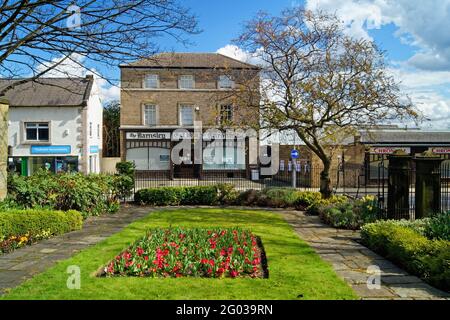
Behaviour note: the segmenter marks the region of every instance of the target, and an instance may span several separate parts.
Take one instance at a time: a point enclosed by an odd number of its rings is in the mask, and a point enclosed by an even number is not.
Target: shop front
[[[145,172],[146,176],[163,176],[169,178],[202,178],[210,176],[224,175],[231,178],[240,177],[245,177],[248,172],[248,164],[246,152],[246,146],[249,140],[243,139],[224,140],[212,139],[203,134],[200,143],[194,141],[192,131],[184,132],[190,140],[181,142],[181,137],[179,133],[170,130],[164,131],[127,131],[123,133],[124,140],[123,143],[125,160],[134,162],[137,172]],[[201,156],[196,155],[195,147],[197,143],[201,148]],[[172,158],[173,155],[177,155],[177,159]],[[196,160],[200,157],[200,161]]]
[[[15,156],[9,157],[8,162],[9,171],[18,173],[24,176],[28,176],[32,175],[40,169],[44,169],[52,173],[69,172],[77,172],[79,167],[79,157],[77,156],[70,155],[71,151],[71,146],[36,146],[32,145],[28,156]]]

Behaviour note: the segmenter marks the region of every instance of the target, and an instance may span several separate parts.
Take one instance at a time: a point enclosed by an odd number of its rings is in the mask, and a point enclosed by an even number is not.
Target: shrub
[[[321,210],[324,208],[331,206],[336,205],[347,202],[349,198],[343,195],[334,195],[329,198],[325,199],[320,199],[314,202],[307,208],[306,213],[312,215],[319,215]]]
[[[10,199],[19,207],[28,208],[44,208],[67,211],[68,210],[76,210],[81,212],[85,216],[98,215],[105,212],[112,213],[117,211],[119,207],[119,203],[118,198],[119,192],[117,188],[120,184],[116,181],[121,177],[98,174],[84,175],[80,173],[69,173],[53,174],[45,170],[41,170],[29,177],[24,177],[13,174],[8,177],[8,191]]]
[[[237,200],[238,204],[246,206],[250,206],[255,205],[257,204],[261,194],[258,190],[250,189],[240,193]]]
[[[366,225],[361,228],[361,235],[363,243],[370,248],[402,266],[410,272],[417,275],[433,285],[448,291],[450,290],[450,242],[442,240],[431,240],[410,228],[391,221],[380,221]]]
[[[37,210],[12,210],[0,212],[0,252],[8,252],[16,248],[26,244],[30,244],[38,240],[65,233],[70,231],[82,229],[82,215],[78,212],[73,210],[65,212],[61,211],[55,211],[41,209]]]
[[[239,192],[235,189],[234,185],[230,184],[223,183],[217,185],[218,195],[218,202],[222,204],[225,204],[230,205],[235,204],[238,202]]]
[[[326,206],[321,209],[319,215],[322,220],[326,223],[334,227],[339,228],[350,229],[355,230],[359,228],[361,224],[360,216],[355,212],[354,207],[354,202],[348,201],[343,203],[339,203],[335,205]]]
[[[116,175],[116,186],[118,197],[124,200],[132,195],[135,183],[135,163],[128,161],[124,161],[116,163],[116,169],[118,173]]]
[[[195,205],[213,205],[218,203],[218,192],[216,186],[194,186],[192,187],[166,187],[142,189],[135,193],[135,202],[141,204],[145,204],[158,206]]]
[[[437,239],[446,240],[450,241],[450,211],[439,214],[428,219],[426,225],[424,229],[424,233],[428,238],[433,239]]]
[[[304,191],[297,193],[297,197],[293,205],[297,208],[296,209],[304,211],[306,210],[315,203],[321,200],[322,196],[320,192]]]
[[[258,205],[263,206],[279,208],[292,207],[296,201],[298,192],[292,188],[267,188],[261,191],[259,202],[258,200]]]

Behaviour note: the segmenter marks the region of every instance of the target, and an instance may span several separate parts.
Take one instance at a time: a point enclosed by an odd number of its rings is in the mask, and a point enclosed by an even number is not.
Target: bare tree
[[[0,90],[0,97],[10,89],[27,81],[35,81],[69,61],[83,69],[85,65],[80,62],[80,57],[92,62],[106,66],[113,66],[153,55],[159,49],[155,41],[159,36],[168,35],[178,41],[187,42],[185,35],[199,33],[196,18],[176,0],[60,0],[54,1],[32,0],[3,0],[0,6],[0,74],[4,77],[26,77],[26,78]]]
[[[383,52],[371,41],[351,38],[344,34],[342,24],[335,16],[320,12],[312,12],[299,8],[285,10],[279,18],[263,13],[247,23],[237,43],[261,61],[262,70],[261,92],[262,98],[261,106],[255,106],[262,114],[262,128],[294,131],[312,152],[319,157],[324,166],[321,175],[320,191],[326,198],[332,194],[329,172],[332,160],[332,154],[327,146],[337,143],[363,126],[375,126],[389,120],[416,119],[418,114],[408,98],[401,95],[398,85],[386,70]]]

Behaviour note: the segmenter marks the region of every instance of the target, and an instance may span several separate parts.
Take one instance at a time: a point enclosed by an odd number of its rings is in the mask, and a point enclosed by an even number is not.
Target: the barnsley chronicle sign
[[[165,139],[169,139],[172,137],[171,136],[170,132],[127,132],[126,134],[126,138],[132,140],[154,140]]]
[[[375,154],[393,154],[394,152],[399,150],[405,152],[406,154],[410,154],[411,153],[411,149],[408,147],[374,147],[370,149],[370,153]]]

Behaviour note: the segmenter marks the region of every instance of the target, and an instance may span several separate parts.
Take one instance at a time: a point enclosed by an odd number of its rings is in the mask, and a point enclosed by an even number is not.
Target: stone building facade
[[[241,165],[237,158],[248,158],[248,140],[240,141],[236,140],[229,145],[223,145],[223,163],[206,165],[194,163],[194,150],[182,155],[184,163],[174,163],[171,152],[177,142],[176,134],[182,128],[187,136],[194,137],[194,122],[201,122],[203,135],[206,130],[214,128],[227,129],[244,129],[256,126],[259,118],[258,113],[249,106],[259,103],[259,95],[241,94],[250,88],[252,93],[259,85],[259,68],[219,54],[173,53],[163,53],[131,64],[121,66],[121,159],[134,162],[138,171],[165,175],[171,179],[175,176],[198,177],[225,171],[231,176],[246,176],[251,167],[246,159]],[[207,144],[203,141],[203,148]]]

